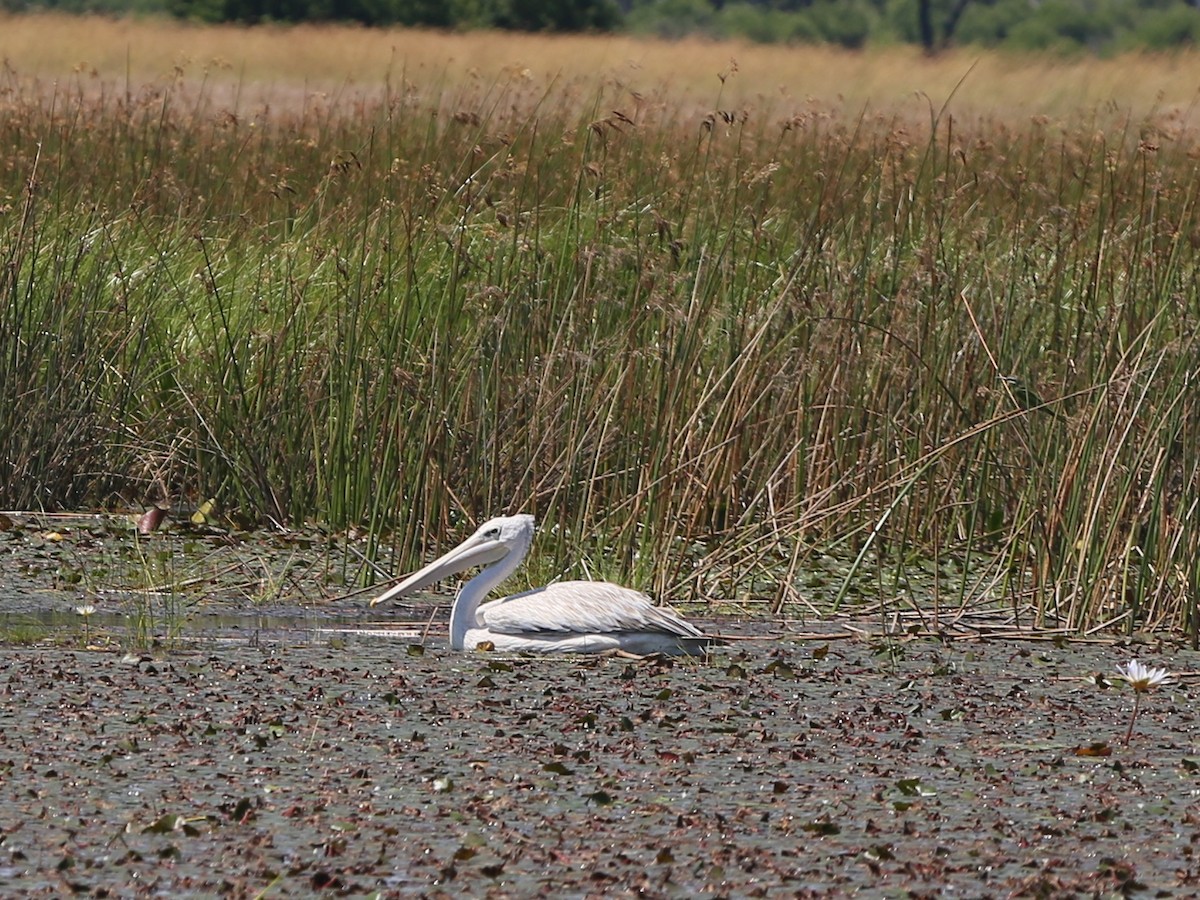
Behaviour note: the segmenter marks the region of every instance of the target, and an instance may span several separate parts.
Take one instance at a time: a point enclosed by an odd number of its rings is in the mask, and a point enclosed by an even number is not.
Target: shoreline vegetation
[[[832,607],[893,597],[906,609],[992,607],[1021,611],[1030,627],[1196,632],[1200,550],[1195,372],[1200,226],[1196,216],[1195,54],[1063,62],[972,53],[925,60],[912,51],[843,52],[608,38],[378,32],[349,28],[204,28],[165,22],[30,16],[4,19],[0,84],[0,329],[0,509],[59,509],[215,499],[241,520],[365,530],[382,565],[395,572],[489,513],[532,511],[547,533],[530,573],[614,578],[679,602],[761,597],[775,610],[802,604],[806,579],[845,578]],[[925,590],[929,573],[955,572],[953,594]],[[829,554],[851,561],[852,575],[821,573]],[[863,571],[874,573],[878,596],[848,590]]]

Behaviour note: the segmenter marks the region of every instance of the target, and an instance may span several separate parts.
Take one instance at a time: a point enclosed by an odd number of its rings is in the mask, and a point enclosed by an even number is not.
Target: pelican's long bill
[[[469,568],[489,565],[503,558],[509,551],[509,547],[499,540],[477,533],[385,592],[369,601],[371,607],[425,588],[454,574]]]

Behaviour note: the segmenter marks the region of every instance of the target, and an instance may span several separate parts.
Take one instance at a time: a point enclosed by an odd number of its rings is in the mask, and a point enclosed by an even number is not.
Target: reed
[[[53,87],[9,72],[0,141],[12,149],[0,174],[5,211],[0,250],[0,506],[54,508],[210,496],[250,519],[365,528],[373,557],[398,570],[481,516],[516,509],[538,513],[546,531],[533,572],[619,577],[683,603],[717,602],[796,616],[838,608],[915,608],[937,629],[983,604],[1031,627],[1197,630],[1197,489],[1195,380],[1197,294],[1194,135],[1174,113],[1012,124],[930,111],[927,121],[772,101],[732,105],[716,93],[707,109],[604,85],[508,77],[404,83],[249,108],[186,78],[131,90],[101,89],[86,75]],[[818,579],[831,558],[846,564]]]

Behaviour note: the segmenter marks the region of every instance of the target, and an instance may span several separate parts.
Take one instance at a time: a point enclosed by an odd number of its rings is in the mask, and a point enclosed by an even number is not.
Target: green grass
[[[11,76],[0,138],[9,152],[0,184],[0,507],[46,509],[213,496],[242,518],[365,528],[385,566],[399,569],[478,518],[505,510],[536,512],[545,530],[533,571],[618,577],[676,600],[798,611],[797,579],[829,551],[853,561],[833,605],[861,604],[855,578],[894,587],[922,565],[966,568],[950,594],[897,600],[939,617],[983,600],[1003,605],[1027,626],[1197,631],[1197,564],[1195,375],[1197,193],[1189,135],[1164,138],[1149,119],[1113,127],[900,122],[765,107],[697,115],[663,95],[636,104],[623,94],[512,82],[396,86],[378,102],[347,94],[264,109],[232,109],[188,85],[99,94],[82,82],[47,94]],[[1048,402],[1040,409],[998,377],[1018,374]]]
[[[6,646],[31,646],[39,644],[51,639],[62,640],[62,632],[36,622],[27,622],[13,616],[7,616],[0,624],[0,639]]]

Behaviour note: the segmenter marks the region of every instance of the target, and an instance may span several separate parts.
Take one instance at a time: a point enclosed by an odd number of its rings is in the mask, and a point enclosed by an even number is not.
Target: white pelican
[[[371,606],[418,591],[454,573],[480,565],[485,569],[461,587],[451,610],[450,645],[454,650],[475,649],[486,641],[496,650],[509,652],[584,653],[623,651],[639,655],[654,653],[681,654],[702,654],[718,639],[706,635],[672,611],[654,606],[646,594],[607,582],[573,581],[556,583],[482,604],[481,600],[515,570],[527,554],[534,534],[534,517],[526,514],[490,519],[462,543],[371,601]]]

